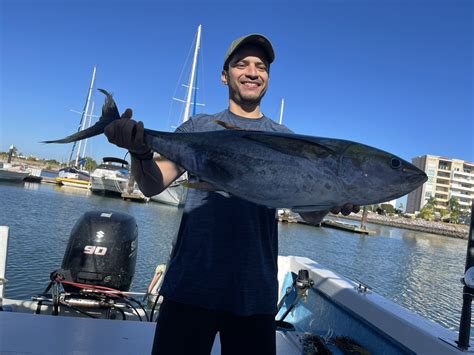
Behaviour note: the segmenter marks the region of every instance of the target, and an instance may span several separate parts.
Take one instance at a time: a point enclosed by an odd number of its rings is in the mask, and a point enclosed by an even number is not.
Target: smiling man
[[[213,191],[189,190],[177,241],[161,291],[164,297],[164,303],[160,308],[154,351],[165,354],[209,354],[218,331],[223,354],[275,354],[275,316],[277,300],[277,224],[275,211],[235,197],[225,197]],[[225,56],[221,79],[223,84],[228,86],[229,96],[229,108],[215,115],[197,115],[178,128],[178,132],[191,132],[224,129],[214,121],[219,120],[243,129],[290,132],[287,128],[272,121],[261,112],[260,103],[267,90],[269,79],[269,68],[275,57],[271,42],[263,36],[255,34],[236,39],[231,45]],[[186,341],[181,341],[177,350],[177,336]]]
[[[275,210],[232,196],[224,196],[220,193],[207,190],[189,189],[177,238],[160,292],[164,298],[159,314],[153,349],[153,354],[209,354],[218,331],[223,354],[275,354],[275,318],[278,291],[277,270],[278,242],[277,238],[278,228]],[[193,117],[178,128],[178,132],[199,132],[225,129],[215,121],[223,121],[228,125],[250,130],[291,132],[288,128],[274,122],[262,113],[260,105],[268,87],[270,67],[275,58],[273,47],[267,38],[256,33],[234,40],[225,56],[221,77],[223,84],[229,87],[229,108],[214,115],[202,114]],[[131,120],[131,110],[127,109],[120,119],[107,126],[105,133],[109,141],[129,150],[132,157],[132,171],[143,193],[150,196],[161,192],[183,173],[183,169],[172,162],[164,159],[154,160],[152,153],[143,141],[143,123]],[[318,224],[324,214],[309,214],[305,217]],[[345,213],[353,207],[345,207]]]
[[[221,76],[222,82],[229,87],[229,111],[247,118],[260,118],[262,115],[260,111],[260,103],[267,90],[269,77],[269,65],[274,59],[273,49],[269,46],[265,52],[259,45],[251,44],[244,45],[233,52],[228,53]],[[247,37],[247,41],[252,38],[258,39],[262,37],[254,36]]]

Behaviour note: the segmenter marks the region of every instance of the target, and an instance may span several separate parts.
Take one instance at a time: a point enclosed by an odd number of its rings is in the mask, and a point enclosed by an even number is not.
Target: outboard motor
[[[129,291],[134,275],[137,255],[138,229],[134,217],[124,213],[114,212],[91,211],[84,214],[76,223],[72,230],[62,263],[62,268],[58,272],[68,281],[96,286],[103,286],[123,291]],[[76,292],[77,288],[72,285],[62,284],[66,292]]]

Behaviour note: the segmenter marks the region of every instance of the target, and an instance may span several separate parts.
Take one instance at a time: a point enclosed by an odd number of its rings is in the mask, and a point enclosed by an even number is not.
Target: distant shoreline
[[[457,225],[440,222],[428,221],[419,218],[414,219],[399,217],[393,217],[383,216],[373,213],[368,213],[367,222],[370,223],[384,225],[416,231],[430,233],[443,236],[460,239],[467,239],[469,234],[469,226],[465,225]],[[46,171],[53,173],[57,172],[62,167],[48,165],[41,162],[34,162],[18,159],[14,159],[14,162],[19,163],[24,163],[41,168]],[[361,213],[357,214],[352,214],[348,216],[336,215],[332,215],[335,217],[358,221],[360,222],[361,218]],[[48,167],[51,169],[46,169]]]
[[[460,239],[467,239],[469,234],[469,226],[451,224],[440,222],[428,221],[421,219],[412,219],[400,217],[392,217],[377,215],[379,214],[369,213],[367,217],[367,222],[370,223],[390,226],[400,228],[429,233]],[[361,214],[356,215],[352,214],[348,216],[334,215],[336,217],[359,221],[361,220]]]
[[[58,172],[62,167],[59,165],[53,164],[49,164],[42,161],[33,161],[24,159],[20,159],[16,157],[14,157],[11,162],[13,164],[25,164],[32,167],[40,168],[44,171],[46,171],[54,173]],[[0,155],[0,162],[6,163],[7,161],[6,156],[4,159]]]

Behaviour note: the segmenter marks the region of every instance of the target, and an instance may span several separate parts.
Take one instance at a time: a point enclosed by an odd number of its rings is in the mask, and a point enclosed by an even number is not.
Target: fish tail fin
[[[102,113],[99,122],[102,121],[106,121],[107,124],[115,120],[120,118],[120,114],[118,110],[117,106],[111,94],[104,89],[102,89],[98,88],[97,90],[104,94],[106,96],[105,101],[102,107]]]
[[[115,120],[121,118],[115,102],[112,97],[110,93],[103,89],[97,89],[101,92],[106,96],[104,104],[102,107],[102,112],[101,116],[98,121],[92,126],[88,128],[73,134],[61,139],[44,141],[41,143],[69,143],[88,138],[104,133],[105,127],[110,123]]]

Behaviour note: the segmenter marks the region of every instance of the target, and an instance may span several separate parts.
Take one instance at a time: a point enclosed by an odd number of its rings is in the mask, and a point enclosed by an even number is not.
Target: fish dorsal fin
[[[216,119],[216,120],[213,121],[215,122],[219,125],[229,130],[232,130],[245,131],[245,129],[235,125],[231,124],[231,123]]]
[[[281,133],[283,134],[275,133],[256,132],[252,133],[246,134],[242,137],[257,142],[282,153],[309,159],[318,159],[326,157],[335,153],[331,148],[318,143],[313,140],[304,139],[300,136],[295,134]]]

